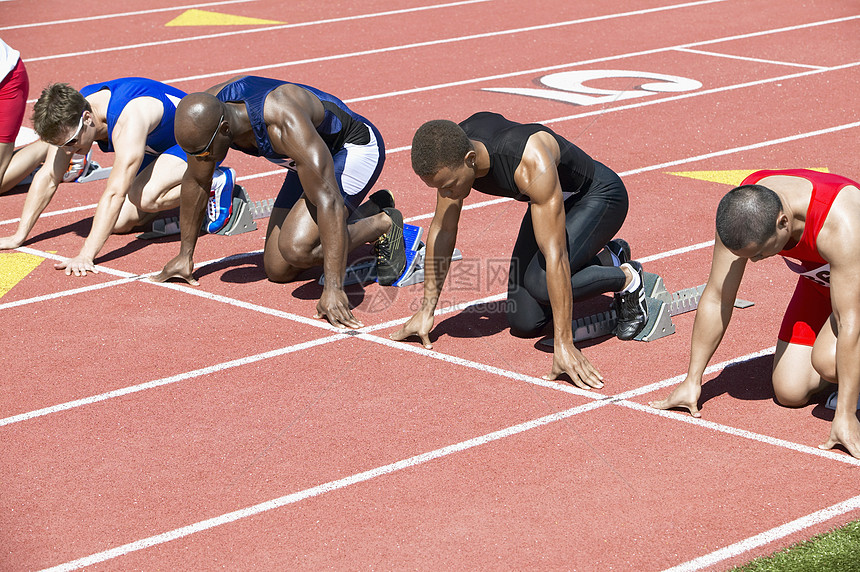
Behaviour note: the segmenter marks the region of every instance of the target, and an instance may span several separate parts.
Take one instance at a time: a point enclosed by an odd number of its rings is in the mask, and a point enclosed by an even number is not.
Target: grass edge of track
[[[731,568],[729,572],[810,572],[833,571],[848,572],[860,570],[860,520],[856,520],[839,527],[835,527],[825,532],[795,543],[768,556],[758,557],[743,565]]]

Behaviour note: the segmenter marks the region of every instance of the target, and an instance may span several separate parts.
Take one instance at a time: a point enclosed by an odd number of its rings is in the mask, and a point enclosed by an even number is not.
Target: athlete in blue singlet
[[[44,166],[34,175],[16,234],[0,240],[0,248],[14,248],[23,243],[39,216],[49,203],[70,167],[73,157],[86,157],[95,142],[103,152],[114,152],[115,160],[103,194],[97,206],[91,231],[78,255],[54,266],[76,276],[95,271],[94,260],[112,232],[128,232],[155,213],[176,207],[179,202],[179,184],[185,169],[185,154],[176,143],[173,128],[176,106],[186,93],[178,89],[146,78],[123,78],[86,86],[79,92],[65,84],[53,84],[45,89],[34,107],[34,126],[41,139],[51,144]],[[227,182],[233,174],[222,171],[222,179]]]
[[[180,223],[182,235],[180,252],[154,280],[161,281],[176,277],[193,284],[193,255],[207,186],[216,163],[224,158],[231,147],[249,155],[262,157],[287,169],[268,224],[263,261],[268,278],[275,282],[293,281],[307,268],[323,265],[325,284],[317,309],[317,316],[325,316],[334,326],[355,328],[361,325],[352,314],[343,287],[347,253],[366,242],[375,241],[379,281],[383,284],[395,282],[405,265],[401,214],[394,208],[390,193],[375,193],[369,202],[358,207],[379,176],[385,158],[381,135],[369,121],[357,114],[336,97],[308,86],[253,76],[242,76],[187,97],[177,109],[176,139],[189,155],[188,171],[182,185]]]

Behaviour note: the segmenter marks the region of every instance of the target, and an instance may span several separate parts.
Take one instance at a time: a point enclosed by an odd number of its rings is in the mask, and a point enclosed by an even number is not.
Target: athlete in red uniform
[[[690,363],[686,379],[664,400],[650,403],[655,408],[683,407],[699,418],[698,404],[704,370],[726,331],[747,260],[757,261],[779,254],[800,277],[781,326],[774,359],[772,381],[776,398],[783,405],[795,407],[805,405],[813,394],[828,387],[830,382],[839,384],[838,400],[829,438],[820,448],[828,449],[840,443],[855,457],[860,458],[860,423],[856,415],[860,383],[860,184],[841,176],[806,170],[756,171],[722,199],[717,211],[717,231],[710,275],[699,303],[692,336]]]

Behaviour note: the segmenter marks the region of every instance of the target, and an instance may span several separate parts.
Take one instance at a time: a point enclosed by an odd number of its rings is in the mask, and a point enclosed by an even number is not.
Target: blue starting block
[[[402,273],[393,286],[401,287],[424,282],[424,259],[425,251],[424,244],[421,240],[423,228],[405,223],[403,232],[406,251],[406,264]],[[343,285],[368,284],[377,281],[376,266],[376,259],[365,258],[354,263],[346,269]],[[462,260],[462,253],[456,248],[452,256],[452,261]],[[325,277],[321,276],[318,284],[325,285]]]

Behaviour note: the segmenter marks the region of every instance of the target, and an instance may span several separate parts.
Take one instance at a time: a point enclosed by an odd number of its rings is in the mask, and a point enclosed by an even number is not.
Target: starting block
[[[83,183],[98,180],[107,179],[112,170],[112,167],[101,167],[96,161],[90,161],[87,166],[86,171],[73,180],[78,183]]]
[[[259,201],[249,202],[249,208],[252,220],[257,220],[270,217],[271,214],[274,207],[275,200],[274,198],[270,198]]]
[[[399,287],[411,285],[423,282],[424,278],[425,246],[421,239],[423,228],[405,223],[403,232],[406,251],[406,265],[401,275],[393,285]],[[343,285],[368,284],[377,280],[375,259],[363,259],[349,266],[346,270]],[[456,247],[452,256],[452,261],[462,260],[462,254]],[[319,281],[320,286],[325,284],[324,274]]]
[[[259,204],[251,202],[249,196],[243,187],[235,184],[233,192],[233,209],[230,218],[225,226],[214,234],[225,236],[232,236],[252,231],[257,229],[256,219],[271,215],[271,206],[268,206],[268,211],[259,216],[254,216],[266,210]],[[151,231],[140,234],[135,238],[147,240],[176,234],[180,234],[179,217],[174,216],[153,220]],[[269,199],[273,205],[274,200]],[[261,204],[268,201],[260,201]]]
[[[836,411],[838,396],[838,392],[832,392],[829,396],[825,404],[825,408]],[[857,409],[860,410],[860,399],[858,399]]]
[[[112,170],[112,167],[101,167],[96,161],[88,160],[82,155],[75,155],[73,161],[70,165],[69,169],[64,175],[63,182],[68,182],[83,183],[98,180],[107,179]],[[36,173],[41,169],[41,164],[30,173],[16,185],[27,185],[31,184]],[[83,164],[83,169],[80,173],[76,172],[81,170]],[[81,160],[77,160],[80,156]]]
[[[644,272],[644,284],[648,317],[645,327],[634,339],[640,341],[652,341],[673,334],[676,330],[670,317],[695,310],[698,306],[705,285],[685,289],[672,293],[668,292],[660,275]],[[574,341],[577,342],[613,334],[617,323],[616,311],[614,307],[606,311],[574,320],[572,325]],[[749,301],[737,299],[733,305],[738,308],[747,308],[754,304]],[[553,337],[541,340],[542,345],[553,347]]]
[[[225,226],[214,234],[225,236],[232,236],[256,230],[258,226],[254,220],[249,204],[251,200],[243,187],[235,184],[233,194],[233,201],[232,212],[230,218]]]

